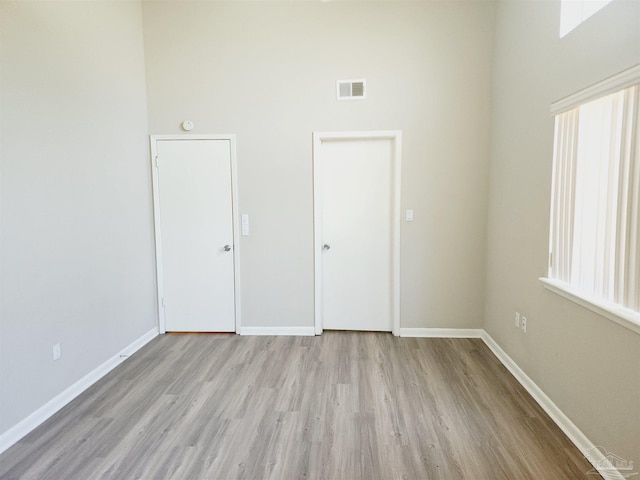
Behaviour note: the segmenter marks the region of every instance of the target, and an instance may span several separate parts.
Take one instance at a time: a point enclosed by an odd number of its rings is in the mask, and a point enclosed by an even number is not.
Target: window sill
[[[640,313],[613,304],[609,304],[589,297],[572,289],[569,285],[552,279],[542,277],[538,279],[543,283],[545,288],[555,293],[616,323],[632,331],[637,334],[640,334]]]

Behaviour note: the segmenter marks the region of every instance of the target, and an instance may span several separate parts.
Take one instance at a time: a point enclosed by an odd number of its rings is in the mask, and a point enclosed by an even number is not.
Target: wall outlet
[[[522,316],[521,319],[521,326],[523,333],[526,333],[527,331],[527,318],[524,316]]]
[[[515,314],[515,319],[514,321],[515,327],[519,328],[520,326],[520,314],[521,313],[517,312]]]
[[[58,343],[53,346],[53,359],[54,361],[60,359],[61,355],[61,345]]]

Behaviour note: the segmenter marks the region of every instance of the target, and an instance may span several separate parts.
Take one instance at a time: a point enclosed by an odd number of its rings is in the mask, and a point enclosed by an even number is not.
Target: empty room
[[[0,0],[0,479],[98,479],[555,480],[636,478],[640,473],[640,0],[270,0],[62,1]]]

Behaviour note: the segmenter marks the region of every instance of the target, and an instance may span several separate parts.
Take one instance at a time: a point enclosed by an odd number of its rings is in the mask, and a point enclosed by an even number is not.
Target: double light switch
[[[241,235],[244,236],[248,236],[249,234],[249,218],[248,214],[242,214],[241,217]]]

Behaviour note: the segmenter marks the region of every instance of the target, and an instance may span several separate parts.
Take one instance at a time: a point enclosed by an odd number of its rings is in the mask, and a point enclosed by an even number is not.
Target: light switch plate
[[[248,236],[249,234],[249,218],[248,214],[242,214],[241,217],[241,235],[244,236]]]
[[[54,361],[60,359],[61,357],[61,345],[58,343],[53,346],[53,359]]]
[[[413,220],[413,210],[408,209],[407,211],[406,209],[405,220],[408,222],[412,222]]]

